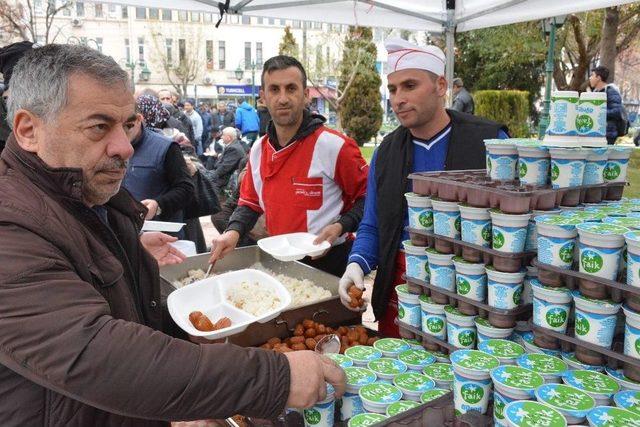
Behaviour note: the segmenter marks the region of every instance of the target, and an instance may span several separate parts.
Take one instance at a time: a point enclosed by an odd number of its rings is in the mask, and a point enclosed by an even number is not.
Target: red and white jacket
[[[324,126],[320,126],[311,134],[276,151],[266,135],[254,143],[250,153],[247,174],[242,182],[238,206],[246,206],[260,214],[264,213],[267,231],[271,236],[295,232],[308,232],[317,234],[326,226],[336,221],[340,216],[352,208],[356,200],[365,196],[368,166],[354,140]]]

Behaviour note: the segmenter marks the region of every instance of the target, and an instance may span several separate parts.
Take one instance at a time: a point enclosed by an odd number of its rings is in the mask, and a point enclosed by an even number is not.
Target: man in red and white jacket
[[[368,166],[354,140],[323,125],[325,118],[305,110],[309,97],[306,73],[302,65],[294,58],[282,55],[271,58],[264,64],[260,96],[265,102],[272,118],[267,134],[254,143],[249,156],[248,173],[242,183],[238,205],[231,217],[226,231],[213,241],[211,262],[223,257],[235,248],[240,237],[252,228],[261,214],[265,215],[267,231],[271,236],[295,232],[310,232],[318,235],[316,242],[329,241],[333,247],[321,258],[303,260],[308,264],[338,276],[344,273],[352,242],[350,233],[356,231],[363,214]]]

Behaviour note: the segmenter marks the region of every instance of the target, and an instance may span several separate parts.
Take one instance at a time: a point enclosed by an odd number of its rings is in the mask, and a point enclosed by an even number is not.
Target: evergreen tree
[[[340,70],[339,90],[344,96],[340,103],[339,117],[341,126],[349,136],[356,140],[359,145],[366,143],[377,133],[381,125],[383,112],[381,105],[381,96],[380,91],[381,79],[376,68],[377,49],[373,41],[372,29],[368,28],[351,26],[346,38]]]
[[[290,30],[290,27],[285,27],[283,38],[279,46],[279,55],[285,55],[290,56],[298,59],[299,51],[299,47],[294,36]]]

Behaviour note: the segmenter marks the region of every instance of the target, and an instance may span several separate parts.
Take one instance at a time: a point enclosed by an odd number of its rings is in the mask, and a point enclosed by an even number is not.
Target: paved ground
[[[210,220],[210,217],[207,216],[200,219],[206,241],[209,245],[217,234],[217,231]],[[369,306],[366,311],[363,315],[363,324],[367,327],[371,329],[377,330],[377,324],[374,320],[373,312],[370,306]],[[373,282],[372,278],[368,276],[365,280],[366,286],[365,294],[365,298],[370,301],[371,297]]]

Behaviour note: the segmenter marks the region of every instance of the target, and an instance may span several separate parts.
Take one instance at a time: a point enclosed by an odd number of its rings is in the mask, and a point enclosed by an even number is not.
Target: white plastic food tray
[[[167,303],[169,312],[175,323],[190,335],[202,337],[213,340],[222,338],[242,332],[251,324],[255,322],[264,323],[276,317],[291,304],[291,296],[284,286],[277,280],[264,272],[252,269],[246,269],[220,274],[213,277],[198,281],[174,291],[168,296]],[[280,300],[280,305],[259,317],[253,315],[235,307],[227,298],[230,289],[240,285],[244,282],[257,283],[263,288],[272,290]],[[232,323],[230,327],[210,332],[198,331],[189,320],[189,314],[195,311],[200,311],[208,317],[213,324],[223,317],[228,317]]]
[[[262,250],[278,260],[286,262],[299,260],[307,256],[319,256],[332,246],[326,240],[317,246],[312,243],[317,237],[315,234],[301,232],[294,233],[275,236],[258,240],[257,244]]]
[[[158,221],[146,220],[143,225],[142,231],[150,231],[173,232],[178,232],[184,227],[185,223],[170,222],[162,221]]]

